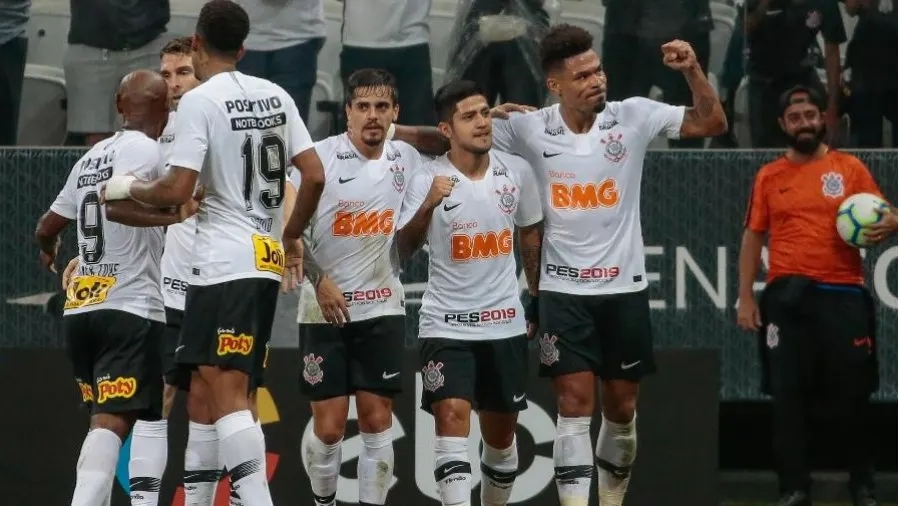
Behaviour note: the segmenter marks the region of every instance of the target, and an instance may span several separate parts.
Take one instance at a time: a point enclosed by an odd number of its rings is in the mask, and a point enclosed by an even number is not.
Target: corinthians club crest
[[[559,360],[559,350],[555,343],[557,342],[558,337],[554,335],[550,336],[548,333],[544,333],[539,342],[540,356],[540,360],[543,365],[550,366]]]
[[[508,215],[513,213],[517,207],[517,200],[515,194],[517,190],[516,186],[503,185],[501,189],[494,190],[499,197],[498,206],[503,213]]]
[[[389,168],[392,174],[393,180],[393,186],[397,192],[402,192],[405,186],[405,182],[404,167],[403,167],[395,163]]]
[[[433,361],[429,361],[427,365],[422,368],[422,374],[423,386],[427,391],[434,392],[444,385],[445,379],[441,371],[444,365],[442,362],[437,362],[436,365]]]
[[[605,146],[605,151],[604,155],[606,159],[615,163],[619,162],[627,156],[627,149],[621,141],[623,134],[619,133],[617,134],[609,133],[606,139],[602,139],[600,142]]]
[[[824,196],[832,198],[838,198],[844,195],[844,187],[842,174],[835,172],[829,172],[821,176],[822,184],[822,192]]]
[[[323,372],[320,365],[323,360],[323,358],[314,354],[310,354],[303,357],[304,364],[303,373],[304,380],[312,386],[321,382],[323,378]]]

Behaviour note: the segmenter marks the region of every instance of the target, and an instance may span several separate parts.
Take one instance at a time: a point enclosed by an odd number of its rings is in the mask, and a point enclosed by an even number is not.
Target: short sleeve
[[[520,190],[519,203],[514,217],[516,225],[520,227],[525,227],[533,225],[543,220],[542,204],[539,191],[533,169],[527,162],[521,159],[519,164],[517,164],[520,183]]]
[[[398,230],[406,226],[412,219],[425,200],[429,191],[433,178],[433,174],[431,170],[423,169],[414,171],[404,197],[397,226]]]
[[[650,140],[662,134],[669,139],[679,139],[686,109],[684,106],[675,106],[641,97],[633,97],[622,102],[622,113],[626,122],[632,124],[642,124],[642,131],[646,133]]]
[[[77,216],[78,206],[76,188],[77,190],[77,170],[73,169],[70,173],[68,179],[50,207],[50,211],[69,220],[75,220]]]
[[[744,227],[754,232],[760,233],[765,232],[769,229],[769,215],[765,189],[764,166],[756,176],[753,186],[744,222]]]
[[[148,138],[130,144],[124,149],[116,151],[113,171],[115,175],[130,174],[141,180],[149,181],[161,177],[164,169],[161,164],[161,155],[159,145]]]
[[[291,160],[298,155],[303,152],[314,147],[314,144],[306,126],[293,100],[289,100],[287,110],[288,117],[287,122],[288,133],[289,137],[288,142],[288,153]]]
[[[847,41],[843,20],[837,4],[837,0],[825,0],[821,2],[822,14],[822,20],[821,33],[825,43],[836,44],[841,44]]]
[[[518,148],[517,138],[512,119],[515,115],[511,115],[509,119],[492,119],[492,129],[493,147],[501,151],[509,153],[518,153]]]
[[[175,140],[173,144],[170,161],[170,165],[184,168],[198,172],[202,171],[209,144],[210,128],[210,119],[204,108],[209,103],[205,97],[195,92],[185,94],[179,103],[175,129]]]
[[[852,157],[854,163],[853,172],[852,193],[870,193],[884,198],[881,190],[878,184],[873,177],[866,165],[859,159]]]

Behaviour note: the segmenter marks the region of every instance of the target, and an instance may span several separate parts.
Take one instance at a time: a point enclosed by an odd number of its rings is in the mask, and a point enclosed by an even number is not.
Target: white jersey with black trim
[[[640,190],[647,145],[662,132],[669,138],[678,138],[685,111],[684,106],[673,106],[643,98],[633,98],[607,104],[587,133],[573,134],[564,123],[557,104],[531,113],[514,115],[507,120],[493,120],[494,147],[523,156],[534,168],[544,206],[545,222],[539,290],[586,295],[636,292],[648,287],[640,214]]]
[[[161,259],[162,291],[165,307],[184,311],[186,291],[189,284],[191,255],[192,256],[194,236],[196,232],[196,217],[192,216],[183,222],[166,227],[165,248]],[[169,162],[174,144],[176,113],[170,112],[167,125],[159,140],[160,149],[166,172],[171,166]]]
[[[400,263],[394,247],[395,226],[406,191],[408,178],[421,168],[421,160],[417,151],[408,144],[398,141],[386,141],[380,159],[367,160],[353,145],[346,133],[317,142],[316,149],[324,164],[326,183],[318,208],[307,232],[313,255],[323,270],[343,292],[351,321],[361,321],[381,316],[405,314],[404,293],[400,277]],[[297,322],[302,323],[324,323],[312,284],[305,282],[301,292]]]
[[[293,100],[283,89],[269,81],[245,75],[236,71],[217,74],[184,95],[180,101],[170,164],[199,172],[198,183],[205,187],[205,197],[198,212],[189,283],[193,285],[212,285],[237,279],[254,278],[280,280],[284,269],[284,255],[281,243],[284,186],[293,169],[290,162],[293,157],[314,146]]]
[[[161,176],[163,172],[159,147],[156,141],[137,131],[128,130],[119,132],[112,137],[96,144],[75,164],[63,188],[50,208],[52,212],[76,222],[79,257],[79,266],[67,291],[64,315],[72,315],[102,309],[116,309],[161,322],[165,321],[162,296],[160,290],[160,275],[159,264],[163,249],[163,227],[130,227],[107,220],[105,206],[100,204],[99,197],[100,190],[111,177],[130,174],[142,180],[152,180]]]
[[[532,169],[522,158],[491,150],[489,167],[483,179],[472,181],[460,172],[445,156],[430,162],[412,176],[398,225],[401,229],[411,220],[425,199],[435,176],[449,176],[456,183],[451,192],[434,211],[427,233],[429,260],[428,280],[419,312],[419,337],[467,340],[487,340],[508,338],[525,334],[526,325],[521,302],[513,248],[515,227],[529,226],[540,222],[543,217]]]

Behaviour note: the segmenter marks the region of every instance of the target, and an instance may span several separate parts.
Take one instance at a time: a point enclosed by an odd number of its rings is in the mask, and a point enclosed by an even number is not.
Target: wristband
[[[106,185],[105,192],[105,198],[107,201],[122,200],[130,198],[130,190],[132,183],[137,179],[133,176],[127,175],[111,177]]]
[[[386,133],[386,138],[387,140],[391,140],[395,137],[396,128],[394,123],[391,123]]]

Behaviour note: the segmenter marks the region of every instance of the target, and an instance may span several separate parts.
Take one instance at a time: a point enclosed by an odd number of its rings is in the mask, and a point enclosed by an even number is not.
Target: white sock
[[[310,430],[306,440],[307,464],[307,473],[309,477],[312,491],[316,506],[334,506],[336,502],[336,495],[341,459],[341,447],[342,439],[330,445],[324,443]]]
[[[266,451],[265,434],[261,422],[257,419],[255,422],[256,429],[257,429],[262,446],[262,450],[263,456],[266,456]],[[262,462],[263,468],[263,474],[267,475],[266,462],[266,458],[264,457]]]
[[[97,428],[90,431],[85,438],[77,464],[76,471],[76,483],[71,506],[95,506],[99,504],[103,504],[110,495],[119,453],[122,443],[121,439],[112,431],[101,428]]]
[[[185,506],[212,506],[218,482],[221,477],[221,470],[224,465],[220,463],[219,454],[219,441],[216,426],[189,422],[189,431],[184,462],[184,476]]]
[[[134,426],[132,436],[129,465],[130,487],[131,506],[157,506],[162,479],[166,466],[168,445],[167,434],[167,421],[163,419],[156,421],[148,421],[138,420]]]
[[[517,439],[513,439],[512,445],[504,449],[496,449],[484,442],[481,457],[481,469],[482,473],[481,492],[481,506],[506,506],[509,500],[518,468],[518,462]]]
[[[434,474],[437,487],[443,506],[469,505],[471,498],[471,484],[472,480],[467,441],[467,437],[453,437],[437,436],[434,447],[435,467]]]
[[[369,505],[384,505],[387,497],[393,475],[394,463],[394,450],[392,444],[391,430],[389,429],[376,434],[360,433],[363,444],[362,451],[358,460],[357,471],[359,490],[359,503]]]
[[[219,439],[219,445],[224,464],[229,470],[232,486],[232,496],[241,501],[244,506],[272,506],[272,501],[264,471],[262,445],[251,413],[248,409],[231,413],[219,419],[215,424]]]
[[[553,457],[555,469],[555,479],[561,506],[587,506],[589,500],[591,481],[593,475],[592,450],[590,435],[591,417],[564,417],[560,415],[557,419],[557,431],[553,449]]]
[[[636,418],[636,413],[634,418],[626,424],[621,424],[609,421],[603,416],[596,447],[597,482],[601,504],[605,506],[621,506],[626,492],[630,476],[631,467],[635,459],[637,447]]]

